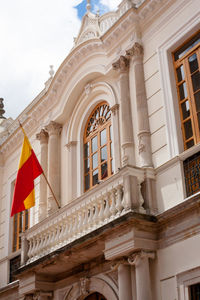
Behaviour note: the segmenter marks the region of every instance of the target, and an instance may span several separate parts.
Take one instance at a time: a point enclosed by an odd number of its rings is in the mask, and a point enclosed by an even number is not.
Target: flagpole
[[[56,203],[59,209],[61,208],[61,207],[57,199],[56,198],[56,197],[50,185],[50,183],[49,183],[47,178],[45,174],[43,169],[42,168],[43,172],[44,173],[42,173],[47,184],[49,188]],[[26,134],[22,125],[19,120],[18,120],[20,127],[24,135],[26,135]]]
[[[42,174],[43,175],[46,182],[50,190],[57,205],[59,209],[61,208],[59,203],[55,196],[55,195],[49,183],[45,174],[44,175],[44,170]]]

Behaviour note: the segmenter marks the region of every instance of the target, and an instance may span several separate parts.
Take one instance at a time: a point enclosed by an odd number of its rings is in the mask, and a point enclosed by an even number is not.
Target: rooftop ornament
[[[86,9],[87,7],[87,12],[90,12],[91,8],[91,5],[90,0],[87,0],[87,4]]]
[[[3,115],[5,112],[4,108],[3,110],[4,106],[3,101],[5,99],[1,98],[0,99],[0,119],[6,119]]]

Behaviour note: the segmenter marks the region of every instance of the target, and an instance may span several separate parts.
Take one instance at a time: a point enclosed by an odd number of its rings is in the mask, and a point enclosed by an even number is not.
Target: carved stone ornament
[[[151,251],[141,250],[141,251],[134,253],[128,257],[128,263],[131,265],[138,265],[141,261],[144,258],[148,258],[155,259],[155,252]]]
[[[138,146],[139,154],[141,154],[141,153],[146,151],[146,147],[144,143],[142,141],[142,136],[139,136],[139,145]]]
[[[130,57],[134,57],[143,56],[143,52],[144,52],[142,45],[141,45],[137,42],[136,42],[131,49],[127,50],[126,52],[126,56]]]
[[[46,132],[43,128],[40,133],[36,134],[36,138],[38,141],[39,139],[41,143],[47,143],[48,141],[48,135],[47,130]]]
[[[127,72],[129,68],[129,59],[124,56],[120,56],[119,60],[118,60],[114,63],[112,65],[114,70],[119,70],[121,72]]]
[[[80,281],[80,291],[82,296],[88,295],[89,294],[89,290],[90,280],[88,277],[83,277],[85,278],[81,278]]]
[[[113,105],[110,109],[114,116],[116,114],[119,109],[119,104],[114,104],[116,105]]]
[[[62,125],[53,121],[51,121],[46,127],[45,125],[45,129],[49,134],[50,135],[59,135],[61,131],[62,127]]]

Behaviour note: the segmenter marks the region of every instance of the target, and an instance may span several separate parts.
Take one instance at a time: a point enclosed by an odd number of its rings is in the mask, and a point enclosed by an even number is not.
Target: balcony
[[[88,192],[79,197],[44,220],[26,231],[22,237],[22,265],[27,265],[57,250],[62,248],[80,238],[94,231],[132,211],[144,214],[146,213],[145,209],[143,208],[144,202],[141,192],[141,184],[144,180],[145,170],[137,168],[128,167],[124,167],[117,173]]]

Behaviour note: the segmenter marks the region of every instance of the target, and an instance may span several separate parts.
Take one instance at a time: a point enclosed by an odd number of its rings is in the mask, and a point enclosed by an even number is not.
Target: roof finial
[[[50,65],[50,69],[49,73],[51,77],[52,79],[54,74],[55,73],[53,69],[53,65]]]
[[[4,119],[6,118],[2,115],[6,112],[5,111],[3,108],[4,108],[3,100],[5,99],[1,98],[0,99],[0,119]]]
[[[91,9],[91,7],[90,0],[87,0],[87,6],[86,6],[88,13]]]

